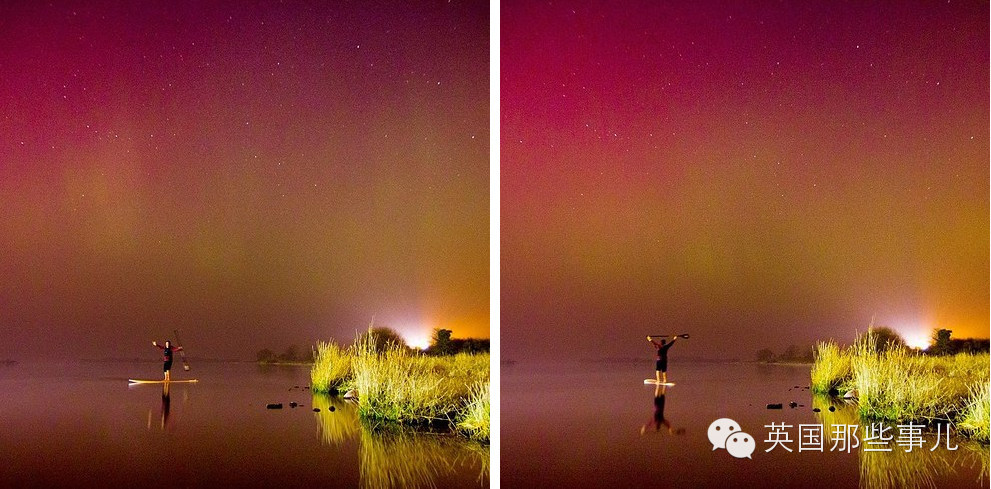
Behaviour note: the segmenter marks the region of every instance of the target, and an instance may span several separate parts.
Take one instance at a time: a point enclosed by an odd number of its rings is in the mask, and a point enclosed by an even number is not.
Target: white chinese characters
[[[866,452],[877,451],[893,451],[893,445],[907,452],[917,449],[923,449],[928,440],[922,435],[925,425],[910,423],[897,425],[897,434],[892,427],[877,422],[863,426],[862,439],[858,436],[861,426],[856,424],[836,424],[828,425],[831,429],[828,440],[832,442],[829,452],[844,452],[849,453],[863,444],[862,450]],[[777,448],[792,452],[796,444],[798,452],[811,451],[824,452],[827,440],[824,436],[824,426],[820,424],[797,424],[797,439],[792,439],[790,429],[796,425],[772,422],[764,427],[769,429],[768,436],[764,441],[770,445],[764,452],[769,452]],[[945,448],[952,451],[958,449],[957,445],[950,446],[949,428],[937,423],[936,439],[932,441],[930,451],[936,450],[945,438]],[[712,440],[712,429],[710,425],[710,440]]]

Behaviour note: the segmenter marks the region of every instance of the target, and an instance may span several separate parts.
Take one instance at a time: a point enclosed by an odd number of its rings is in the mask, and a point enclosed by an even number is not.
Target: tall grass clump
[[[817,343],[815,350],[815,359],[811,371],[811,391],[818,393],[827,393],[833,389],[837,389],[850,380],[851,374],[851,358],[849,353],[842,351],[838,345],[832,341]]]
[[[343,389],[351,379],[352,365],[351,356],[347,350],[332,342],[318,342],[316,358],[311,369],[311,391],[321,393],[334,393]]]
[[[989,411],[991,411],[991,385],[986,381],[979,384],[971,389],[971,395],[963,410],[961,419],[957,426],[958,429],[969,435],[973,439],[985,442],[989,442]]]
[[[479,380],[488,382],[489,374],[488,368],[489,354],[459,354],[454,356],[436,357],[420,355],[403,348],[391,347],[383,351],[376,349],[371,334],[355,344],[352,362],[354,388],[357,392],[359,413],[362,417],[378,420],[406,423],[421,423],[439,421],[456,423],[461,416],[465,405],[464,400],[472,397],[472,385]]]
[[[478,440],[488,440],[490,436],[490,385],[487,380],[485,383],[477,382],[472,389],[472,396],[468,399],[461,418],[457,425],[458,429],[471,438]]]
[[[988,382],[988,354],[959,354],[955,356],[930,356],[914,354],[903,347],[896,345],[882,348],[870,330],[849,348],[851,375],[848,385],[854,392],[858,400],[859,413],[862,417],[900,421],[952,421],[963,409],[972,387],[976,382]]]
[[[860,415],[864,417],[903,421],[917,421],[948,420],[950,415],[960,409],[961,391],[966,391],[966,384],[949,382],[935,371],[936,358],[910,355],[900,348],[895,348],[879,353],[870,342],[863,342],[855,346],[852,361],[852,384],[858,397]]]
[[[909,350],[896,341],[885,341],[885,337],[869,330],[845,350],[831,342],[817,344],[816,360],[811,371],[811,389],[818,393],[828,392],[832,388],[851,393],[856,398],[858,415],[862,418],[904,422],[909,421],[922,422],[947,421],[955,424],[960,431],[977,440],[988,441],[988,420],[991,403],[989,399],[989,354],[962,353],[952,356],[919,355]]]

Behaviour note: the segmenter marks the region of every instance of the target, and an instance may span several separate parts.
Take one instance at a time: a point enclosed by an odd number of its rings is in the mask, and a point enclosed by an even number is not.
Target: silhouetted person
[[[669,343],[666,339],[661,339],[660,343],[654,341],[651,336],[647,335],[647,340],[653,344],[657,350],[656,371],[656,381],[659,383],[667,383],[666,375],[667,365],[667,353],[670,348],[679,337],[675,336],[674,335]]]
[[[175,351],[179,351],[183,349],[183,347],[172,347],[170,341],[171,340],[166,340],[164,346],[160,345],[155,341],[151,343],[162,350],[163,358],[163,363],[164,379],[166,382],[170,381],[170,372],[173,361],[173,354]]]

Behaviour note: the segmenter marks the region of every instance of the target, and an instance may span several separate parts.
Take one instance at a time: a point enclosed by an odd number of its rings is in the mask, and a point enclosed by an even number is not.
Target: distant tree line
[[[490,340],[477,338],[453,338],[451,330],[438,328],[433,331],[429,347],[422,350],[422,354],[437,356],[450,355],[461,353],[477,353],[490,352]],[[398,348],[413,353],[421,353],[421,351],[410,347],[399,333],[389,327],[374,327],[358,336],[356,343],[360,345],[370,344],[371,349],[377,352],[384,352],[391,349]],[[295,345],[291,345],[282,353],[278,354],[267,348],[256,352],[256,362],[264,364],[313,362],[313,352],[303,352]]]
[[[873,327],[869,328],[870,334],[862,334],[858,335],[854,342],[855,345],[863,345],[870,342],[873,351],[882,352],[888,351],[894,349],[907,349],[907,344],[901,336],[895,331],[888,327],[881,326],[879,327]]]
[[[812,346],[800,347],[796,345],[790,345],[782,352],[777,354],[768,348],[761,349],[756,354],[756,361],[764,363],[811,363],[813,360],[813,354],[814,350]]]
[[[930,344],[927,348],[914,351],[927,355],[954,355],[958,353],[977,353],[989,351],[989,340],[969,338],[965,339],[951,339],[952,330],[940,328],[933,330]],[[874,351],[882,352],[894,349],[910,349],[902,337],[892,329],[888,327],[871,328],[871,335],[859,335],[855,341],[855,345],[869,341],[874,341],[873,347]]]
[[[955,339],[951,338],[952,331],[947,329],[935,329],[932,334],[930,347],[922,350],[914,350],[919,353],[927,355],[954,355],[958,353],[973,353],[988,352],[991,346],[991,340],[970,338],[962,339]],[[893,349],[909,349],[903,338],[890,327],[875,327],[870,329],[871,334],[860,334],[854,341],[854,345],[861,345],[871,341],[871,350],[879,352],[883,352]],[[771,350],[766,348],[759,350],[756,354],[756,361],[764,363],[793,362],[813,362],[813,347],[801,348],[791,344],[784,352],[777,354]]]
[[[460,353],[478,353],[489,352],[490,348],[490,340],[477,338],[452,338],[452,331],[447,329],[434,329],[431,339],[431,344],[424,352],[430,355],[452,355]]]
[[[452,330],[439,328],[433,330],[430,345],[422,351],[423,354],[436,356],[453,355],[460,353],[481,353],[490,351],[490,339],[468,338],[452,338]],[[370,334],[376,351],[384,351],[390,348],[399,348],[414,351],[405,341],[400,334],[390,328],[378,327],[360,335],[358,342],[362,344]]]
[[[290,345],[283,353],[277,354],[273,351],[267,348],[261,350],[256,353],[256,361],[259,363],[271,364],[280,363],[293,363],[308,362],[312,361],[312,354],[302,353],[297,345]]]
[[[931,345],[922,352],[932,355],[954,355],[958,353],[973,353],[988,352],[991,348],[991,340],[987,339],[977,339],[973,338],[955,339],[951,338],[952,331],[947,329],[937,329],[933,331]]]
[[[371,340],[372,344],[372,349],[378,352],[382,352],[394,348],[399,348],[405,350],[412,350],[400,334],[391,328],[380,328],[372,328],[358,336],[357,344],[362,345]]]

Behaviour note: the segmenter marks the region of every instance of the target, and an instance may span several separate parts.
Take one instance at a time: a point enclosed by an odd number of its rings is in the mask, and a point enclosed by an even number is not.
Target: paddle
[[[689,339],[691,335],[687,334],[670,335],[662,334],[656,334],[654,335],[648,335],[652,338],[657,337],[678,337],[686,339]]]
[[[190,371],[190,367],[187,362],[184,349],[179,351],[183,364],[184,371]],[[183,345],[179,337],[177,328],[174,332],[176,337],[177,343],[179,343],[179,347]]]

